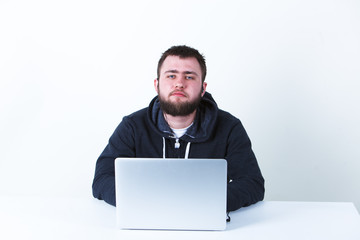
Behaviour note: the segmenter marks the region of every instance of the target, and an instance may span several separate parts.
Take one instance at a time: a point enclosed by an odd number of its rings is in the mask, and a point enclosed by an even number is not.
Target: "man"
[[[159,158],[225,158],[228,164],[227,211],[232,211],[262,200],[264,196],[264,181],[256,159],[251,147],[251,143],[244,128],[239,120],[230,114],[219,109],[211,95],[206,92],[207,83],[205,82],[206,72],[205,58],[195,49],[185,46],[174,46],[167,50],[158,61],[157,77],[154,81],[154,86],[158,95],[151,102],[149,106],[124,118],[111,137],[108,144],[97,161],[93,186],[93,194],[95,198],[102,199],[108,203],[115,206],[115,190],[114,159],[118,157]]]

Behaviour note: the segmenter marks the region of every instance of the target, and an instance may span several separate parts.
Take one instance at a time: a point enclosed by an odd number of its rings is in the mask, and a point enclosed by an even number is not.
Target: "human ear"
[[[204,95],[206,91],[207,83],[205,82],[204,81],[202,85],[202,89],[201,96],[203,96]]]
[[[154,87],[156,92],[158,93],[158,86],[159,82],[157,77],[154,81]]]

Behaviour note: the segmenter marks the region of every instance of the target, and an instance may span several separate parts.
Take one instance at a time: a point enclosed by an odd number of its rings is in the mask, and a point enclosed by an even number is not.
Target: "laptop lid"
[[[115,174],[117,223],[120,228],[125,229],[157,229],[180,230],[224,230],[226,227],[227,161],[223,159],[178,159],[134,158],[117,158],[115,161]]]

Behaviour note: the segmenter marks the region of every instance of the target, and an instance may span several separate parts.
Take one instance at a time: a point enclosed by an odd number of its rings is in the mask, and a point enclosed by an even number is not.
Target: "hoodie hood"
[[[194,120],[193,124],[181,138],[182,139],[188,142],[203,142],[207,140],[210,136],[215,125],[218,113],[218,109],[217,105],[215,101],[212,97],[210,93],[206,92],[203,97],[197,110],[196,116]],[[174,134],[166,121],[164,117],[163,112],[160,107],[160,103],[157,95],[151,102],[148,109],[148,120],[151,126],[161,137],[170,138],[174,138]]]

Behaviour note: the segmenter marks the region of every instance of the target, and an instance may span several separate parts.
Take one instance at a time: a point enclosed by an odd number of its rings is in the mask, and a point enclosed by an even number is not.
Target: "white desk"
[[[227,224],[227,229],[223,231],[165,231],[143,230],[120,230],[116,228],[115,208],[103,202],[90,197],[86,198],[52,198],[30,197],[0,197],[0,239],[88,239],[104,239],[108,240],[115,239],[119,240],[144,239],[168,240],[179,239],[216,240],[227,239],[264,239],[309,240],[314,239],[335,240],[360,240],[360,216],[352,203],[326,203],[304,202],[261,202],[254,205],[231,213],[231,222]]]

